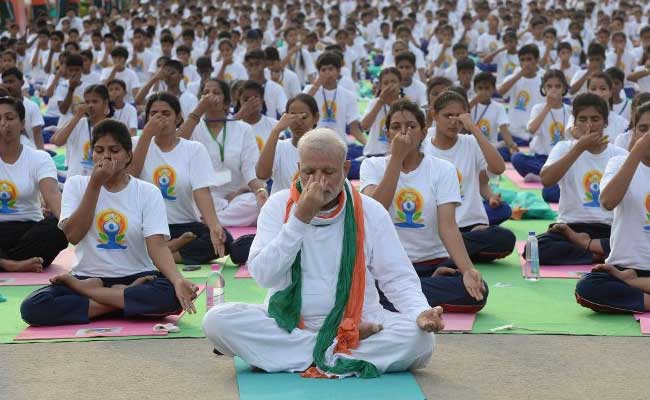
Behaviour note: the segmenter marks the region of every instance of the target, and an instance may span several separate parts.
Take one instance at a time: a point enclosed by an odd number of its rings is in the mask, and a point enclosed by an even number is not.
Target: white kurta
[[[222,353],[232,356],[237,355],[250,364],[270,372],[283,371],[303,371],[313,363],[312,353],[318,331],[334,304],[342,246],[344,220],[342,212],[331,225],[317,227],[303,222],[291,215],[287,223],[283,223],[289,191],[285,190],[271,196],[263,208],[258,219],[257,234],[251,248],[248,264],[252,277],[263,287],[269,288],[267,302],[272,294],[287,287],[290,282],[291,266],[297,253],[301,250],[302,280],[302,314],[306,329],[296,329],[290,333],[282,329],[267,313],[267,305],[251,305],[239,303],[219,305],[206,314],[203,325],[206,335]],[[380,373],[423,367],[428,362],[433,350],[434,340],[433,335],[421,330],[414,321],[421,312],[430,308],[421,290],[420,282],[398,238],[387,211],[375,200],[362,195],[364,209],[366,273],[365,294],[362,321],[383,324],[382,331],[362,341],[357,349],[352,351],[351,357],[368,361],[374,364]],[[380,304],[375,282],[379,282],[379,287],[400,313],[387,312]],[[333,354],[331,345],[325,355],[330,366],[341,354]]]

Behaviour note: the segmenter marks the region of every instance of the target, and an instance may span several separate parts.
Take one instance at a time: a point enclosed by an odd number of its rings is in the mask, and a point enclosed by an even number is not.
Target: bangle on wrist
[[[197,122],[200,121],[200,117],[197,113],[193,112],[190,112],[188,116],[188,117],[196,119]]]
[[[261,192],[263,191],[263,192],[267,193],[267,189],[265,187],[261,187],[255,190],[255,195],[256,195]]]

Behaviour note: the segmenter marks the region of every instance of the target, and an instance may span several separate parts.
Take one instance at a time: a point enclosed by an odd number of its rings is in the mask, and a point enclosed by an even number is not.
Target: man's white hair
[[[331,155],[332,157],[336,157],[343,162],[346,160],[347,150],[347,145],[334,130],[327,128],[316,128],[304,134],[299,141],[297,146],[299,154],[301,157],[305,152],[310,151],[322,153]]]

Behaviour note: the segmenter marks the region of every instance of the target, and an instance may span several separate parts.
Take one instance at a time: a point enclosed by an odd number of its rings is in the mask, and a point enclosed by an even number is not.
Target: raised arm
[[[508,79],[499,87],[497,91],[500,96],[505,96],[512,88],[521,78],[523,75],[523,70],[520,69],[520,70],[509,79]]]
[[[637,141],[619,170],[614,176],[602,189],[600,197],[600,203],[603,208],[607,210],[613,210],[623,199],[628,189],[636,171],[639,165],[650,152],[650,134],[645,134],[642,138]]]
[[[132,160],[127,169],[127,173],[138,178],[141,174],[151,142],[157,133],[161,132],[165,121],[165,117],[159,113],[151,117],[144,128],[141,136],[138,140],[134,150]]]
[[[81,71],[72,77],[69,82],[69,89],[64,99],[58,102],[58,106],[61,114],[67,114],[72,103],[74,92],[81,84]]]
[[[71,134],[85,114],[89,108],[84,104],[80,104],[77,108],[73,117],[61,128],[56,131],[54,135],[50,138],[51,143],[57,146],[62,146],[66,144]]]
[[[272,176],[273,167],[279,135],[294,123],[302,118],[303,114],[291,114],[285,113],[271,131],[270,135],[263,148],[256,166],[256,175],[258,179],[266,181]]]
[[[478,127],[473,122],[470,114],[466,113],[458,117],[465,128],[467,130],[471,132],[477,141],[481,151],[487,163],[488,171],[498,175],[505,171],[505,163],[499,152],[496,149],[488,140]]]

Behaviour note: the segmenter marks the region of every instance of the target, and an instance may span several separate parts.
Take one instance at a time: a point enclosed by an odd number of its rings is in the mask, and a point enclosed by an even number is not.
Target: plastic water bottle
[[[526,244],[526,263],[524,273],[524,279],[530,281],[538,281],[540,278],[539,260],[538,243],[535,232],[530,232]]]
[[[209,310],[215,305],[220,304],[224,302],[225,288],[225,280],[220,270],[220,266],[215,263],[212,267],[212,271],[207,280],[206,285],[206,309]]]

